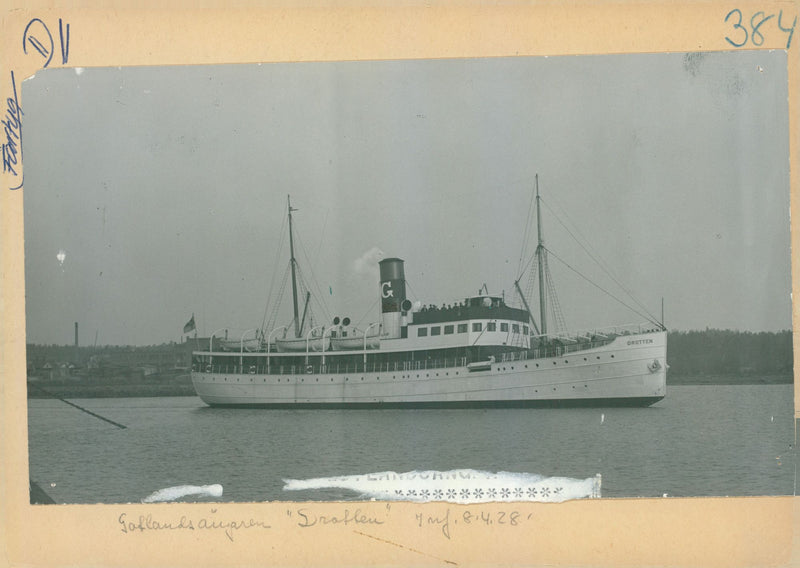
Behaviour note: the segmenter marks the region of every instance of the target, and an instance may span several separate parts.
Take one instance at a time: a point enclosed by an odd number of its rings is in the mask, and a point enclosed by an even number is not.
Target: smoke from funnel
[[[385,255],[383,251],[377,247],[374,246],[366,251],[358,258],[353,263],[353,269],[356,274],[360,276],[369,276],[377,280],[378,270],[378,263]]]

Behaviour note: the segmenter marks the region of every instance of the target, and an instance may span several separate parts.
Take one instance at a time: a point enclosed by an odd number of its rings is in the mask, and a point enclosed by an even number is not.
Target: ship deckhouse
[[[474,296],[457,303],[440,307],[429,305],[412,314],[412,322],[409,326],[408,337],[421,339],[429,337],[430,341],[419,341],[420,346],[452,345],[453,341],[448,340],[447,336],[456,336],[454,344],[481,345],[504,345],[523,348],[529,347],[529,315],[527,311],[507,306],[503,298],[494,296]]]
[[[445,304],[440,307],[431,304],[423,306],[415,311],[410,311],[412,304],[406,297],[404,262],[401,258],[388,258],[380,261],[380,290],[382,301],[382,327],[380,347],[384,352],[423,351],[427,356],[458,357],[469,359],[494,355],[492,348],[525,350],[530,347],[529,313],[525,310],[507,306],[503,297],[487,295],[468,297],[453,304]]]

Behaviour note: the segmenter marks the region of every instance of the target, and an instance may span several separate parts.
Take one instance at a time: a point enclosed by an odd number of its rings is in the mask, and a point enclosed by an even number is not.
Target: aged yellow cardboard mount
[[[174,524],[211,515],[209,504],[57,506],[30,506],[28,500],[25,326],[22,220],[24,191],[12,191],[22,180],[21,158],[18,177],[4,172],[0,194],[0,316],[2,335],[0,426],[0,563],[15,566],[429,565],[712,566],[788,565],[799,558],[793,538],[800,508],[794,498],[635,499],[520,505],[515,509],[532,521],[523,529],[489,525],[456,539],[445,539],[436,529],[419,530],[414,514],[438,517],[446,510],[442,504],[329,503],[308,505],[317,515],[340,516],[359,508],[363,514],[391,518],[383,525],[331,525],[308,530],[297,527],[294,503],[214,505],[216,517],[255,526],[235,530],[232,540],[221,530],[150,530],[127,533],[120,529],[119,516]],[[25,26],[38,17],[55,39],[51,65],[60,66],[59,19],[70,24],[69,67],[255,62],[474,57],[607,53],[715,51],[737,49],[727,39],[736,31],[727,15],[736,8],[746,16],[783,11],[787,22],[798,15],[798,2],[592,2],[549,4],[455,2],[451,3],[301,2],[182,3],[169,1],[135,8],[118,1],[84,9],[76,3],[4,4],[0,82],[4,101],[12,90],[9,70],[14,72],[17,85],[44,65],[42,53],[22,51]],[[800,38],[795,36],[789,51],[791,192],[792,218],[799,218],[798,58]],[[787,34],[764,31],[762,49],[786,49]],[[798,297],[798,256],[793,255],[793,292]],[[792,226],[792,250],[800,250],[800,234]],[[795,339],[795,369],[800,361],[800,342]],[[800,326],[797,308],[793,308],[794,330]]]

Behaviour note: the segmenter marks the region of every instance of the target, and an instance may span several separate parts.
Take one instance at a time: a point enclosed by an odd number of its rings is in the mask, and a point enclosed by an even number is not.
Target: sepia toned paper
[[[26,392],[24,251],[23,246],[24,160],[20,145],[15,175],[5,171],[0,190],[0,316],[2,335],[0,406],[0,492],[1,562],[13,566],[272,566],[451,565],[720,566],[789,565],[798,558],[794,536],[800,511],[795,497],[609,499],[551,504],[535,503],[471,505],[364,502],[332,503],[64,505],[38,506],[29,505]],[[13,96],[12,71],[18,94],[23,80],[43,68],[378,60],[717,51],[741,49],[786,50],[790,37],[772,18],[753,34],[751,16],[782,13],[785,28],[800,11],[797,2],[771,2],[760,4],[652,2],[542,4],[457,2],[447,3],[400,2],[390,6],[373,2],[309,3],[246,2],[193,5],[170,2],[141,7],[120,3],[83,7],[76,4],[4,5],[0,77],[3,102]],[[798,219],[798,74],[800,39],[795,33],[788,50],[791,216]],[[37,47],[25,40],[32,29],[53,42]],[[482,512],[495,521],[515,513],[513,525],[479,521]],[[745,37],[731,10],[740,9],[748,43],[735,47]],[[793,292],[798,292],[797,254],[792,255]],[[800,250],[800,235],[792,226],[792,251]],[[793,306],[793,329],[800,325],[797,309]],[[800,361],[795,340],[795,369]]]

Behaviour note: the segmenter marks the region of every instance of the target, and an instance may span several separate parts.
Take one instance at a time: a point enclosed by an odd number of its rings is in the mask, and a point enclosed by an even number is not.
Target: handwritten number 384
[[[733,38],[726,36],[725,40],[735,47],[741,47],[745,45],[749,39],[754,46],[761,46],[764,42],[764,36],[760,29],[763,24],[775,17],[775,14],[767,15],[761,11],[755,13],[750,19],[750,32],[746,26],[742,25],[743,17],[741,10],[737,9],[733,9],[726,16],[724,21],[727,23],[731,19],[733,27],[736,31]],[[796,15],[790,28],[785,28],[782,19],[783,13],[782,9],[778,15],[778,19],[777,23],[780,30],[788,34],[786,49],[790,48],[791,43],[797,20]]]

